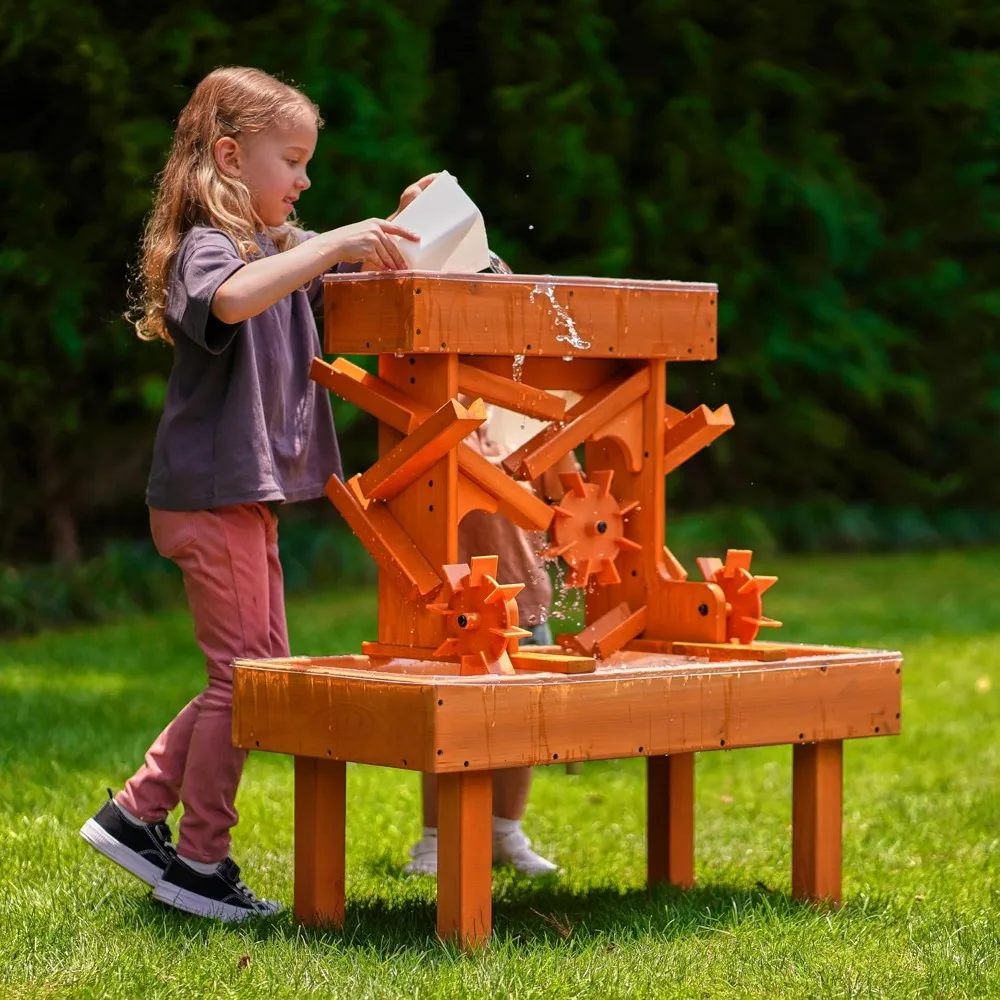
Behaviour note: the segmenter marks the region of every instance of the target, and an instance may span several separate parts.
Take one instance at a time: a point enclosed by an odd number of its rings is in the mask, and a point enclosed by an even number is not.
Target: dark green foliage
[[[448,167],[483,207],[496,248],[517,270],[713,280],[721,286],[719,362],[671,368],[671,398],[678,405],[732,403],[738,428],[670,479],[671,504],[681,510],[756,508],[769,525],[787,508],[817,510],[840,527],[819,537],[885,538],[865,510],[916,511],[899,544],[932,537],[916,524],[955,523],[937,537],[982,537],[983,516],[948,512],[997,510],[1000,284],[1000,6],[990,0],[733,4],[664,0],[626,4],[581,0],[541,4],[519,0],[176,2],[160,5],[54,0],[0,1],[0,78],[8,120],[0,161],[4,237],[0,255],[0,558],[56,555],[70,559],[108,537],[145,533],[142,488],[170,350],[135,342],[123,320],[127,272],[175,117],[197,79],[217,64],[252,63],[298,83],[321,105],[326,121],[303,214],[309,227],[324,228],[391,211],[404,184],[432,168]],[[374,445],[371,421],[338,404],[347,467],[353,472],[370,459]],[[789,521],[775,535],[820,544]]]

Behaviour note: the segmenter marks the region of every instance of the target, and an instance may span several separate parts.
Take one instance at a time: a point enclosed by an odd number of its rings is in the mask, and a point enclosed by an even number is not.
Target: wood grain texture
[[[694,753],[684,753],[667,756],[652,756],[647,759],[647,880],[650,887],[660,884],[673,884],[685,889],[694,886]]]
[[[587,357],[649,357],[680,361],[709,360],[716,358],[717,289],[709,284],[519,275],[452,275],[422,272],[369,273],[325,276],[324,287],[326,353],[335,354],[445,353]]]
[[[842,814],[843,748],[839,739],[793,746],[792,860],[792,894],[799,899],[837,903],[841,902],[842,858]]]
[[[836,740],[900,732],[900,654],[860,650],[772,662],[695,660],[681,656],[622,653],[598,664],[594,674],[518,674],[503,679],[426,674],[417,676],[328,666],[309,667],[307,661],[237,661],[234,667],[234,743],[243,747],[446,773],[470,768],[479,770],[544,763],[683,753],[701,750]]]
[[[442,775],[438,781],[438,935],[444,940],[452,940],[465,950],[484,944],[491,934],[492,918],[491,882],[492,866],[492,776],[489,772],[464,770],[460,773]]]
[[[319,760],[307,757],[296,757],[294,784],[294,912],[297,921],[308,926],[324,925],[338,927],[343,925],[345,902],[345,829],[346,807],[346,765],[343,761]]]

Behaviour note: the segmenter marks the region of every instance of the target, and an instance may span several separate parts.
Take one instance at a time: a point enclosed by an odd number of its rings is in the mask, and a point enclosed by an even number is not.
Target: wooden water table
[[[776,578],[754,575],[746,549],[698,560],[702,580],[693,581],[665,544],[665,476],[734,425],[728,406],[683,412],[667,405],[667,364],[716,358],[715,285],[574,278],[398,272],[330,276],[325,283],[325,344],[328,354],[379,355],[377,377],[345,360],[313,362],[313,379],[378,418],[379,459],[346,483],[331,478],[326,493],[379,564],[378,636],[355,655],[236,662],[234,672],[234,743],[295,756],[295,915],[302,923],[339,925],[344,917],[346,763],[350,761],[434,773],[439,777],[438,933],[467,947],[491,935],[491,769],[637,756],[647,758],[648,881],[691,886],[694,872],[694,753],[780,743],[793,745],[792,890],[796,898],[839,901],[841,892],[842,740],[900,732],[901,655],[890,651],[762,642],[758,630],[779,625],[762,613],[762,596]],[[462,516],[474,509],[500,513],[526,529],[549,530],[551,555],[567,562],[567,583],[586,589],[585,627],[553,647],[521,649],[515,583],[498,584],[495,555],[457,564],[457,528]],[[483,400],[545,422],[540,432],[498,467],[463,442],[487,417]],[[552,507],[524,488],[578,446],[585,446],[585,474],[563,474],[564,497]],[[571,406],[556,390],[572,390],[580,398]]]

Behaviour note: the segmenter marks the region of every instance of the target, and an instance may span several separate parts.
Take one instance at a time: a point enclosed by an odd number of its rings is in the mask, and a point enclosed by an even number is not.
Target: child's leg
[[[248,505],[187,514],[153,511],[154,535],[163,554],[173,559],[182,569],[198,642],[205,654],[209,686],[161,736],[119,799],[123,806],[142,818],[148,802],[167,809],[178,795],[185,807],[177,853],[191,860],[211,864],[228,856],[231,829],[238,819],[234,801],[247,752],[231,745],[232,712],[231,661],[238,656],[263,657],[287,654],[284,607],[276,545],[276,518],[264,505]]]
[[[532,767],[523,767],[493,771],[493,849],[495,861],[511,863],[522,873],[534,875],[548,874],[558,867],[530,850],[530,843],[521,830],[520,823],[525,811],[532,781]],[[411,851],[412,861],[405,867],[408,872],[419,874],[434,874],[437,869],[437,843],[438,791],[436,775],[424,773],[422,777],[423,837]],[[551,645],[551,633],[547,624],[532,627],[533,639],[524,645]]]

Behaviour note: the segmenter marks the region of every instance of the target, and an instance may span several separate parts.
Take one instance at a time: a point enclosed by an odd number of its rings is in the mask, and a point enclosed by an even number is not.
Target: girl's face
[[[255,209],[266,226],[277,227],[285,223],[301,193],[311,185],[305,168],[315,150],[318,134],[315,122],[304,116],[296,122],[240,137],[239,142],[231,138],[220,139],[216,144],[216,161],[220,169],[232,176],[240,177],[246,184],[252,196]]]

